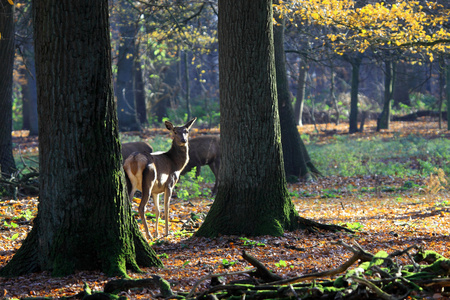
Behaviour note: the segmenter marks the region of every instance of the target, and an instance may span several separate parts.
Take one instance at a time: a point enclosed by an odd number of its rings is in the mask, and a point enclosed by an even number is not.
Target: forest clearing
[[[215,239],[192,237],[213,202],[208,193],[213,183],[200,183],[202,189],[206,190],[201,196],[187,200],[173,197],[170,208],[170,236],[153,241],[153,247],[165,268],[143,268],[144,273],[127,273],[131,278],[142,279],[157,275],[168,281],[174,293],[189,293],[200,278],[212,274],[248,271],[251,266],[242,256],[243,249],[275,273],[285,279],[334,269],[345,263],[353,254],[346,245],[352,246],[357,245],[372,255],[384,250],[389,254],[415,245],[421,249],[434,251],[450,259],[450,197],[448,174],[435,176],[421,177],[370,176],[330,176],[320,178],[313,182],[290,183],[288,187],[295,207],[300,216],[322,223],[339,225],[352,229],[354,233],[297,230],[285,233],[282,237],[260,236],[256,237],[236,236],[221,236]],[[118,278],[109,278],[97,271],[83,271],[64,277],[53,277],[46,271],[16,278],[0,278],[0,299],[32,297],[71,297],[82,291],[85,283],[94,291],[102,291],[107,282]],[[3,199],[0,203],[0,269],[10,260],[32,227],[33,218],[36,214],[38,198],[28,197],[20,200]],[[450,139],[450,132],[438,129],[437,123],[424,120],[417,122],[394,122],[389,130],[385,130],[380,133],[375,132],[375,122],[369,121],[364,132],[351,135],[353,139],[369,140],[380,135],[387,141],[397,137],[413,134],[432,139]],[[318,133],[312,124],[299,127],[300,133],[308,136],[315,144],[331,144],[340,135],[346,135],[347,124],[338,125],[330,124],[317,124]],[[448,286],[450,280],[447,273],[441,286],[434,286],[423,292],[414,292],[410,297],[420,298],[446,299],[450,296]],[[119,294],[130,299],[146,299],[159,295],[159,289],[137,288]],[[400,265],[412,264],[407,254],[393,258]],[[199,293],[208,289],[211,279],[199,283],[194,292]],[[227,276],[226,281],[246,277],[242,275]],[[139,199],[134,198],[133,211],[137,212]],[[154,231],[154,222],[149,219],[150,231]],[[149,130],[148,136],[141,134],[141,138],[147,138],[155,133]],[[24,143],[21,149],[37,145]],[[193,136],[204,132],[193,131]],[[339,274],[333,277],[328,276],[322,279],[336,278]],[[356,268],[357,264],[353,264],[349,269]],[[151,209],[151,203],[147,208],[148,213]],[[407,252],[413,254],[415,249]]]

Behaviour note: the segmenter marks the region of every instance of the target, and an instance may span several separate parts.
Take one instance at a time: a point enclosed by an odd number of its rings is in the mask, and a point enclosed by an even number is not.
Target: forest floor
[[[292,200],[300,216],[325,224],[339,224],[354,230],[354,234],[343,232],[310,232],[302,230],[287,232],[281,237],[261,236],[257,237],[223,236],[213,239],[190,237],[202,220],[190,224],[192,214],[201,216],[207,213],[214,199],[203,197],[185,201],[175,198],[171,201],[169,236],[154,242],[153,247],[165,266],[161,269],[143,267],[143,273],[128,273],[133,278],[147,278],[153,275],[158,275],[170,282],[174,292],[189,292],[197,280],[209,274],[247,270],[251,266],[241,257],[244,249],[275,273],[285,278],[337,268],[352,256],[351,252],[335,242],[342,241],[348,244],[357,243],[364,249],[373,254],[381,250],[391,253],[415,245],[432,250],[450,259],[450,192],[448,187],[435,194],[423,188],[425,179],[387,177],[379,179],[371,176],[357,177],[337,177],[320,178],[314,182],[289,184]],[[45,271],[16,278],[0,278],[0,299],[48,296],[54,297],[71,296],[83,290],[83,284],[87,283],[92,290],[102,290],[106,282],[113,280],[100,272],[78,272],[68,277],[55,278]],[[37,197],[27,197],[16,201],[5,199],[0,201],[0,269],[10,260],[32,227],[32,218],[37,212]],[[367,123],[364,133],[354,135],[363,138],[381,134],[388,139],[395,134],[408,134],[412,132],[430,138],[450,138],[450,132],[438,129],[437,122],[395,122],[390,129],[376,134],[373,121]],[[319,133],[315,132],[313,124],[300,127],[300,132],[316,136],[316,142],[328,142],[340,134],[347,134],[348,125],[321,124]],[[160,292],[143,288],[124,293],[131,299],[149,299]],[[449,299],[447,295],[437,291],[432,297],[436,299]],[[414,183],[415,188],[402,189],[407,181]],[[197,291],[207,288],[208,280],[198,286]],[[137,210],[137,198],[133,208]],[[149,228],[154,231],[154,222]]]

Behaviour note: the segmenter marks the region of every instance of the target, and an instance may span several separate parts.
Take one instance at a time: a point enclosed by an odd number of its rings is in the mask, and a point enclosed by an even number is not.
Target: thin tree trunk
[[[190,100],[190,80],[189,71],[188,54],[186,50],[184,52],[184,61],[185,81],[185,96],[186,106],[187,120],[189,120],[191,119]]]
[[[358,132],[358,103],[359,81],[359,74],[361,62],[361,58],[359,56],[351,60],[352,69],[352,73],[351,96],[350,113],[349,124],[349,133],[354,133]]]
[[[442,108],[444,100],[444,94],[445,74],[445,62],[444,58],[441,54],[440,56],[439,63],[439,102],[438,110],[439,118],[438,116],[439,129],[442,129]]]
[[[446,89],[447,107],[447,130],[450,130],[450,63],[447,63],[446,66]]]
[[[385,62],[385,75],[384,88],[385,86],[384,95],[384,102],[383,109],[377,121],[377,131],[380,131],[382,129],[389,129],[390,125],[391,111],[391,102],[393,93],[394,81],[394,67],[392,62],[388,58]]]
[[[145,86],[144,84],[142,71],[140,58],[139,57],[139,53],[140,43],[137,43],[135,52],[137,56],[134,61],[135,66],[134,67],[134,77],[135,79],[134,84],[136,109],[138,120],[141,125],[147,125],[148,123],[146,104]]]
[[[0,31],[1,35],[0,42],[0,58],[2,71],[0,71],[0,177],[4,177],[9,178],[16,168],[12,150],[12,88],[13,80],[14,46],[15,42],[14,35],[14,6],[10,4],[8,0],[0,0]]]
[[[338,125],[339,125],[340,119],[340,112],[338,102],[335,93],[335,81],[334,66],[332,61],[331,60],[330,77],[330,96],[334,105],[336,113],[336,119],[335,124]]]
[[[296,124],[300,125],[298,126],[303,126],[302,120],[304,105],[304,101],[306,89],[307,67],[306,59],[302,57],[300,58],[299,71],[299,75],[297,83],[297,99],[295,105],[295,110],[294,114],[296,119]]]
[[[34,49],[31,42],[26,44],[23,55],[24,55],[24,62],[26,66],[23,70],[23,76],[25,77],[26,83],[22,85],[22,92],[23,114],[23,130],[30,130],[30,136],[38,136],[38,125],[37,102],[36,73],[35,68]]]
[[[304,179],[310,179],[311,173],[308,167],[307,163],[311,163],[310,159],[296,125],[288,84],[285,60],[284,45],[284,19],[276,17],[279,24],[274,26],[274,45],[275,55],[276,79],[281,130],[281,137],[285,172],[288,181],[293,182],[298,181],[299,178]],[[315,176],[319,174],[311,174]]]
[[[135,65],[136,53],[135,41],[136,29],[131,18],[133,15],[130,3],[126,0],[120,0],[119,3],[124,12],[120,14],[120,22],[119,26],[120,42],[118,59],[117,64],[116,94],[117,98],[118,111],[119,127],[121,131],[139,131],[141,128],[137,118],[134,78],[135,73],[133,71]]]

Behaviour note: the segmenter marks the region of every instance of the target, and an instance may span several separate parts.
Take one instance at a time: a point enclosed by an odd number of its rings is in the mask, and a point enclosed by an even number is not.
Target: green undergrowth
[[[428,139],[415,135],[411,135],[404,137],[395,137],[386,141],[380,137],[374,137],[370,139],[357,138],[357,139],[347,136],[338,136],[327,144],[318,144],[312,141],[306,146],[314,164],[322,172],[324,176],[340,176],[344,177],[374,175],[402,177],[422,176],[426,177],[433,173],[436,168],[442,169],[447,175],[450,174],[450,140],[445,138],[432,139]]]

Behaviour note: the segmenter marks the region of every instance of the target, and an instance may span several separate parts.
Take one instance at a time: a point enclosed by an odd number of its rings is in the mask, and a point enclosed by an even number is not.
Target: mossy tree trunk
[[[12,150],[12,96],[13,70],[15,42],[14,35],[15,35],[14,26],[14,6],[10,4],[8,0],[0,0],[0,32],[1,36],[0,41],[0,58],[2,71],[0,71],[0,177],[5,176],[3,177],[9,178],[16,168]]]
[[[277,21],[279,24],[274,26],[274,46],[276,73],[276,81],[281,130],[281,136],[283,155],[286,178],[290,181],[298,181],[299,178],[303,179],[307,179],[320,174],[313,164],[299,133],[294,115],[288,83],[286,68],[284,46],[284,18],[280,18],[276,16]]]
[[[16,276],[27,273],[46,270],[57,276],[67,275],[77,270],[99,269],[110,275],[126,275],[126,266],[138,271],[138,266],[162,266],[154,252],[144,240],[134,219],[127,196],[122,167],[116,109],[113,98],[108,11],[108,0],[88,1],[48,0],[33,2],[35,34],[36,68],[38,87],[39,136],[40,140],[40,193],[38,211],[33,228],[13,258],[0,272],[0,276]]]
[[[195,235],[212,237],[222,234],[251,235],[282,235],[285,229],[291,229],[297,214],[287,192],[282,152],[277,100],[273,42],[272,1],[268,0],[249,1],[245,0],[219,0],[219,52],[221,115],[221,145],[222,161],[220,171],[221,183],[215,200],[203,224]]]

